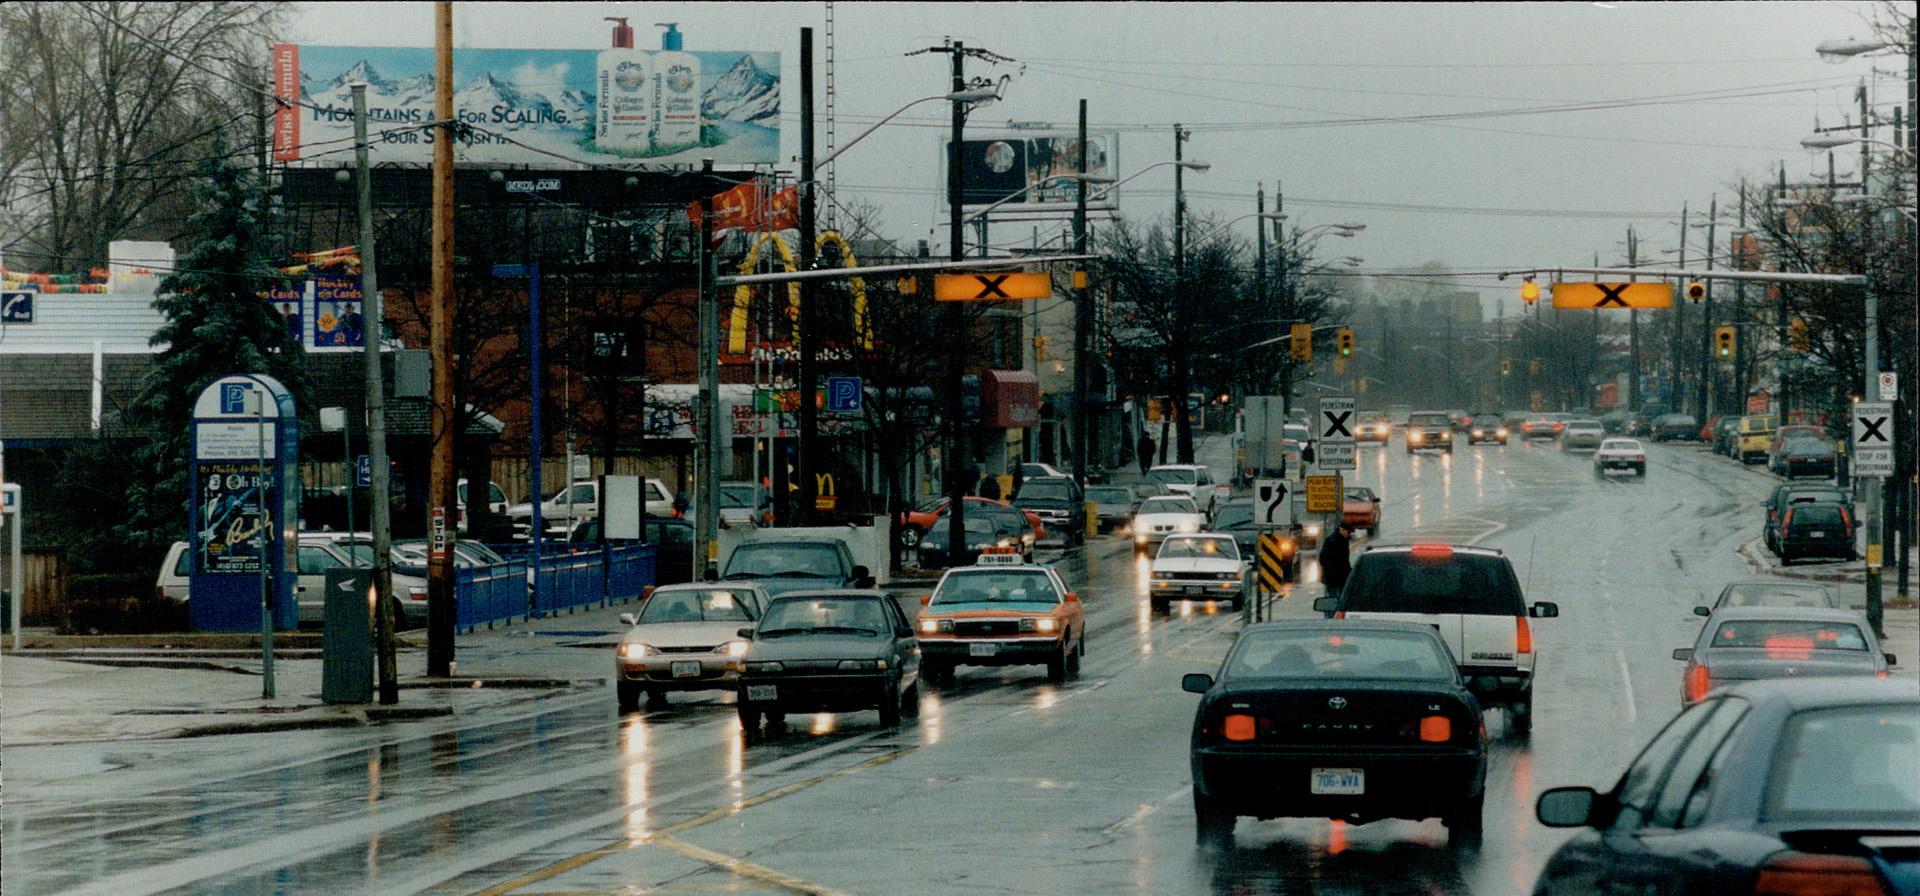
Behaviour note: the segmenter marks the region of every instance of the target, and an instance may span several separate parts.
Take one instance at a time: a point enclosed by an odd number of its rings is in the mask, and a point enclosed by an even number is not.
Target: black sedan
[[[1431,626],[1391,621],[1292,620],[1251,625],[1240,634],[1215,677],[1196,673],[1183,677],[1183,690],[1204,695],[1195,713],[1190,752],[1198,841],[1203,844],[1228,844],[1239,816],[1335,818],[1361,823],[1384,818],[1442,818],[1455,844],[1477,845],[1482,828],[1487,746],[1478,703],[1460,677],[1445,642]]]
[[[949,533],[952,520],[951,516],[942,516],[931,526],[916,548],[916,560],[922,569],[939,569],[951,566],[966,566],[976,563],[981,552],[988,547],[1005,546],[1016,547],[1025,558],[1031,557],[1031,547],[1022,541],[1021,535],[1031,531],[1024,522],[1015,522],[1010,516],[985,514],[976,507],[969,507],[964,520],[964,549],[957,562],[949,556]]]
[[[1549,789],[1537,801],[1537,817],[1548,826],[1583,828],[1553,854],[1535,885],[1535,895],[1614,893],[1749,893],[1912,894],[1920,891],[1920,687],[1910,681],[1812,678],[1750,682],[1719,692],[1677,716],[1651,741],[1608,793],[1581,786]]]
[[[1698,441],[1701,424],[1693,415],[1675,413],[1662,415],[1654,419],[1651,425],[1651,437],[1656,443],[1676,440]]]
[[[737,712],[743,728],[750,736],[758,731],[761,718],[778,727],[787,713],[848,712],[877,708],[882,725],[898,726],[902,715],[917,716],[920,650],[910,624],[889,595],[878,590],[790,591],[773,599],[755,627],[739,629],[739,635],[750,640],[737,683]]]

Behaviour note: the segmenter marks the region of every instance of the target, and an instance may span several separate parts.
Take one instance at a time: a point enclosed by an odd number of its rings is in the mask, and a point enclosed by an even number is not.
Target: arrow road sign
[[[998,273],[939,274],[935,276],[935,299],[939,301],[995,301],[1045,299],[1053,296],[1052,274],[1041,272],[1037,273],[1013,272]]]
[[[1260,478],[1255,480],[1255,503],[1258,514],[1258,526],[1288,528],[1293,525],[1293,503],[1287,480],[1274,478]]]
[[[1629,309],[1652,308],[1671,308],[1674,300],[1672,284],[1659,282],[1631,283],[1563,282],[1552,284],[1553,308],[1591,309],[1610,308]]]
[[[1320,400],[1315,463],[1322,469],[1333,470],[1356,469],[1354,436],[1355,398],[1349,395],[1326,396]]]
[[[1852,431],[1853,471],[1856,475],[1873,476],[1891,476],[1893,472],[1893,415],[1891,401],[1854,402]]]

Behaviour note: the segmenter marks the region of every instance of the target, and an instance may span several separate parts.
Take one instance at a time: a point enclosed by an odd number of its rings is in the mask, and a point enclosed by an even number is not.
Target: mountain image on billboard
[[[623,74],[646,79],[641,107],[620,109],[625,126],[618,140],[605,139],[610,132],[599,117],[601,53],[593,50],[455,49],[453,62],[455,119],[467,126],[456,136],[456,161],[525,164],[540,167],[568,167],[570,161],[599,164],[625,161],[694,164],[707,157],[721,164],[758,164],[778,161],[780,97],[779,54],[736,51],[650,53],[625,48],[624,55],[668,57],[674,64],[657,73],[644,66],[631,66]],[[352,83],[365,82],[372,154],[376,162],[429,163],[438,129],[432,128],[434,95],[433,50],[422,48],[384,48],[282,44],[274,48],[275,94],[296,103],[277,110],[274,131],[275,159],[292,162],[339,156],[321,154],[352,143]],[[648,114],[656,102],[672,111],[670,115]],[[652,99],[663,90],[668,100]]]

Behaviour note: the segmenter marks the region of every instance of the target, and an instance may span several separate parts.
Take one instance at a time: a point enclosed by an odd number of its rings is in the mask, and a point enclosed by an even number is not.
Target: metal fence
[[[524,546],[495,545],[496,550],[510,558],[506,563],[455,569],[456,625],[464,630],[539,616],[548,616],[596,605],[602,606],[639,599],[655,581],[655,547],[650,544],[635,544],[547,554],[535,561]]]

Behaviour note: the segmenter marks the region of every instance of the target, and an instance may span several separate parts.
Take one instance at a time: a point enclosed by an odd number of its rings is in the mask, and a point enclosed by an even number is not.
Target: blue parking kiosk
[[[291,629],[297,626],[296,584],[298,419],[293,399],[284,386],[268,375],[231,374],[214,381],[196,398],[191,433],[190,553],[192,558],[189,615],[193,631],[261,631],[264,592],[269,596],[274,629]]]

